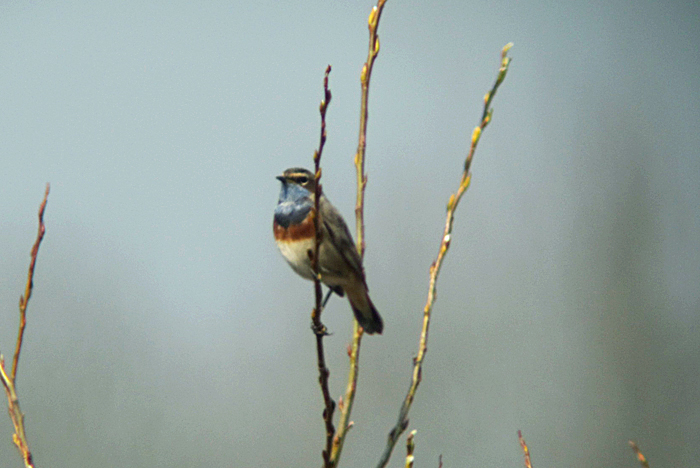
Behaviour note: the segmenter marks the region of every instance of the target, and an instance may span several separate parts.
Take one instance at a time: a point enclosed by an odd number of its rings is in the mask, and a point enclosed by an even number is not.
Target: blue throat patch
[[[283,182],[280,193],[278,204],[274,212],[274,219],[277,224],[285,228],[292,224],[299,224],[304,220],[313,207],[313,204],[310,198],[311,193],[300,185]]]

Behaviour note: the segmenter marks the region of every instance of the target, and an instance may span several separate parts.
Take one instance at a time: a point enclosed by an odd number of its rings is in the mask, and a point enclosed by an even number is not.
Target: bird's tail
[[[383,330],[383,322],[378,312],[369,297],[366,286],[362,285],[362,287],[351,289],[345,288],[355,317],[358,322],[363,328],[366,333],[371,334],[377,333],[381,334]]]

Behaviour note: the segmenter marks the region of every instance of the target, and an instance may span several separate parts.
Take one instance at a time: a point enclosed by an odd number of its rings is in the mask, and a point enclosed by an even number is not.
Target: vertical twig
[[[518,430],[518,439],[524,455],[524,460],[525,468],[532,468],[529,449],[524,439],[520,430]]]
[[[647,468],[649,468],[649,464],[648,461],[645,456],[644,456],[635,442],[630,440],[629,444],[632,449],[637,457],[642,467]]]
[[[364,232],[364,196],[367,178],[364,172],[368,111],[368,101],[370,80],[374,62],[380,50],[378,31],[379,22],[386,0],[378,0],[377,4],[372,10],[368,18],[369,40],[368,55],[361,72],[361,101],[360,124],[357,151],[354,158],[357,177],[356,226],[356,247],[361,258],[364,258],[365,245]],[[349,353],[350,359],[350,366],[347,385],[336,436],[334,439],[330,466],[336,467],[340,458],[345,438],[352,425],[350,417],[355,396],[359,371],[359,359],[363,330],[356,321],[354,321],[353,338]]]
[[[15,381],[26,322],[26,308],[32,293],[33,285],[33,278],[35,266],[39,248],[45,232],[45,226],[43,220],[44,212],[49,192],[49,184],[47,184],[44,197],[39,209],[38,217],[39,221],[38,231],[36,240],[32,248],[31,254],[31,258],[24,295],[21,296],[19,302],[20,318],[17,342],[13,359],[11,376],[13,381]]]
[[[321,130],[319,148],[314,153],[315,180],[314,219],[315,237],[314,250],[311,256],[311,262],[314,273],[315,306],[312,312],[313,329],[316,337],[317,351],[317,358],[319,373],[319,380],[324,400],[323,418],[326,432],[326,444],[322,454],[324,462],[324,467],[328,467],[333,438],[335,431],[332,420],[335,407],[335,403],[330,395],[328,381],[330,373],[325,362],[323,339],[327,332],[320,319],[322,311],[322,292],[318,261],[322,232],[321,227],[322,223],[319,206],[322,190],[320,182],[321,174],[320,162],[327,135],[325,118],[327,108],[331,100],[331,93],[328,86],[328,80],[332,66],[328,65],[324,75],[324,98],[321,102],[319,108],[321,116]]]
[[[44,196],[39,209],[39,226],[36,240],[31,251],[31,259],[24,293],[21,297],[19,304],[20,316],[18,336],[10,374],[6,373],[4,358],[0,354],[0,375],[8,400],[8,409],[15,431],[13,435],[13,441],[21,453],[26,468],[34,468],[33,458],[28,445],[24,425],[24,417],[22,413],[16,391],[16,378],[20,353],[23,341],[24,330],[26,325],[26,309],[32,292],[34,271],[40,245],[45,233],[45,227],[43,218],[49,192],[49,185],[47,184]]]
[[[365,162],[366,139],[368,115],[368,101],[370,81],[374,63],[380,49],[378,30],[379,23],[386,0],[379,0],[377,4],[372,10],[368,18],[369,40],[368,56],[361,72],[361,87],[362,91],[361,102],[360,124],[357,150],[354,161],[356,166],[357,180],[356,224],[356,236],[357,248],[361,258],[364,257],[365,248],[363,215],[365,190],[367,182],[367,178],[364,172]]]
[[[401,407],[397,423],[390,431],[385,449],[377,466],[385,467],[388,462],[394,447],[400,435],[404,432],[408,425],[408,413],[414,399],[416,391],[422,379],[422,364],[427,350],[428,334],[432,308],[435,300],[437,279],[445,256],[450,246],[455,211],[462,196],[469,186],[471,178],[470,168],[472,159],[482,132],[491,120],[492,112],[490,105],[498,88],[505,78],[510,60],[506,53],[512,46],[511,42],[502,49],[500,69],[495,83],[484,99],[485,103],[481,123],[472,133],[470,149],[465,161],[463,174],[456,194],[452,194],[447,205],[447,213],[444,230],[437,258],[431,265],[428,297],[424,309],[423,323],[420,336],[418,353],[414,360],[413,373],[409,390]]]
[[[349,420],[356,392],[357,380],[359,372],[359,357],[363,328],[354,320],[352,342],[348,347],[348,353],[350,365],[347,385],[344,399],[341,397],[339,406],[340,412],[340,419],[338,425],[338,429],[333,441],[333,447],[331,455],[331,466],[337,468],[345,438],[348,432],[353,426],[353,422]]]
[[[407,447],[407,454],[405,464],[405,468],[413,468],[415,459],[414,455],[415,445],[414,438],[417,430],[413,430],[408,436],[406,441]]]
[[[0,377],[4,385],[8,400],[8,409],[15,431],[13,435],[13,442],[17,447],[21,454],[26,468],[32,468],[34,467],[32,454],[28,446],[24,425],[24,416],[21,410],[13,379],[5,372],[4,359],[0,355]]]

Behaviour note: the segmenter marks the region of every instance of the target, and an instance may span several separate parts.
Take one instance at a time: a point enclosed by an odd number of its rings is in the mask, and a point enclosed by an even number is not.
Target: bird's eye
[[[306,176],[298,176],[297,179],[297,183],[303,185],[309,182],[309,178]]]

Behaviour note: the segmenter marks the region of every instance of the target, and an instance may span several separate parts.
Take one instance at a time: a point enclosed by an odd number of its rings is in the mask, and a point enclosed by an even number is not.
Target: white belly
[[[281,241],[277,243],[278,248],[286,260],[295,271],[298,274],[306,279],[313,280],[314,277],[308,252],[314,250],[314,239],[312,238],[307,240],[288,242]]]
[[[353,284],[357,281],[355,275],[349,274],[345,261],[340,257],[335,249],[322,244],[320,255],[321,264],[320,265],[321,281],[325,284],[331,286],[339,286],[344,287]],[[284,257],[297,274],[308,280],[313,280],[314,276],[308,252],[314,250],[314,238],[305,240],[290,242],[278,241],[277,246]]]

